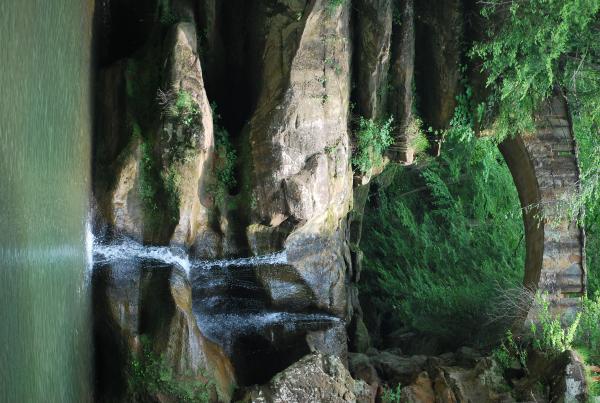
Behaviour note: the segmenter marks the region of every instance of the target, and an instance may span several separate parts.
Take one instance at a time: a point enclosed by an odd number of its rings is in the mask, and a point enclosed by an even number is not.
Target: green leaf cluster
[[[584,221],[588,238],[587,254],[589,273],[589,292],[592,297],[600,288],[600,84],[600,0],[488,0],[481,12],[488,20],[489,29],[486,39],[472,48],[471,55],[481,61],[484,73],[488,76],[487,83],[492,92],[489,103],[497,113],[493,129],[499,138],[532,131],[534,113],[541,102],[554,93],[560,93],[568,102],[574,134],[578,143],[581,172],[581,193],[567,202],[565,212],[577,217],[580,211],[586,210]]]
[[[402,386],[403,385],[399,384],[394,387],[385,387],[381,396],[382,403],[402,403]]]
[[[237,160],[237,154],[230,139],[229,132],[221,125],[221,117],[218,112],[217,105],[213,102],[211,105],[213,120],[213,124],[215,136],[215,149],[216,153],[215,170],[216,183],[209,188],[215,199],[218,204],[222,204],[229,193],[237,184],[235,173],[235,168]]]
[[[179,402],[189,402],[204,403],[209,402],[211,382],[207,379],[203,381],[193,377],[184,378],[176,375],[171,367],[163,357],[153,352],[149,338],[144,335],[140,337],[141,352],[132,356],[128,372],[128,393],[132,401],[147,401],[160,394]]]
[[[583,347],[591,351],[595,352],[597,364],[600,364],[600,296],[593,299],[584,298],[582,305],[581,318],[580,316],[579,326],[576,335],[575,344],[579,347]]]
[[[521,340],[516,341],[511,330],[507,330],[504,338],[499,347],[498,347],[492,351],[492,356],[502,369],[506,370],[507,369],[512,368],[515,361],[523,368],[527,369],[527,360],[528,356],[527,347]]]
[[[533,347],[537,350],[549,355],[557,355],[572,348],[581,316],[579,312],[574,319],[568,326],[564,326],[559,315],[552,314],[550,310],[550,302],[546,295],[538,293],[535,299],[535,303],[537,312],[536,319],[530,326],[533,342]]]
[[[594,65],[600,50],[598,15],[600,4],[597,0],[489,0],[481,13],[490,20],[489,39],[474,46],[471,54],[482,60],[484,70],[488,75],[487,83],[493,90],[499,111],[497,133],[501,137],[512,134],[531,131],[533,127],[533,113],[540,102],[549,97],[558,85],[569,91],[590,95],[590,89],[599,87],[589,85],[597,81],[599,72]]]
[[[383,164],[383,153],[389,146],[393,144],[392,130],[393,116],[386,121],[378,122],[372,119],[365,119],[362,115],[359,119],[358,130],[356,134],[356,148],[352,157],[352,163],[357,170],[363,174],[368,172],[375,166]]]
[[[490,295],[495,295],[498,288],[510,288],[522,281],[524,262],[524,232],[518,196],[510,172],[493,139],[475,137],[465,103],[470,97],[466,95],[460,99],[452,126],[444,135],[445,141],[440,158],[425,160],[413,167],[390,166],[376,181],[378,191],[371,196],[371,201],[365,211],[361,244],[365,257],[365,272],[359,284],[362,293],[368,295],[379,310],[390,315],[394,329],[404,325],[423,335],[435,338],[449,347],[456,347],[456,343],[478,342],[488,337],[499,337],[506,328],[484,327],[494,307],[494,302]]]
[[[170,91],[164,92],[159,90],[158,94],[159,104],[163,107],[163,112],[176,127],[167,126],[163,132],[163,137],[169,146],[167,155],[169,164],[175,162],[184,162],[194,155],[194,152],[197,147],[202,129],[200,107],[190,92],[180,89],[177,91]]]

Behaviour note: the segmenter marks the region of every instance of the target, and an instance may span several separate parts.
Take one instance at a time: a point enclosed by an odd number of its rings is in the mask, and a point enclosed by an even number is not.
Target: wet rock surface
[[[142,337],[149,341],[153,353],[162,358],[174,372],[176,377],[195,378],[205,382],[213,378],[220,395],[227,399],[236,383],[232,366],[227,356],[220,347],[206,338],[198,327],[191,309],[191,288],[185,272],[171,265],[151,260],[123,260],[95,264],[92,281],[94,301],[94,335],[96,350],[104,352],[96,358],[96,372],[100,402],[126,399],[130,365],[135,356],[143,352]]]
[[[311,351],[319,351],[345,357],[346,337],[344,322],[339,318],[310,305],[311,299],[296,299],[298,285],[294,282],[286,282],[285,273],[286,265],[276,264],[213,266],[208,263],[191,271],[193,289],[193,310],[200,327],[207,336],[223,348],[234,364],[237,379],[241,386],[265,382],[272,376]],[[263,286],[264,276],[258,276],[257,272],[263,274],[265,270],[276,272],[280,270],[284,273],[269,281],[278,283],[267,291]],[[273,298],[274,292],[281,298]]]

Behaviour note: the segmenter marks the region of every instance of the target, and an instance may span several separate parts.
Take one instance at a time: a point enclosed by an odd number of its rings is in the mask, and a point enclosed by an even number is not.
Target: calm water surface
[[[89,83],[91,12],[94,4],[88,0],[0,0],[0,171],[0,402],[83,402],[91,400],[91,352],[88,280],[88,255],[85,244],[90,162],[90,104]]]

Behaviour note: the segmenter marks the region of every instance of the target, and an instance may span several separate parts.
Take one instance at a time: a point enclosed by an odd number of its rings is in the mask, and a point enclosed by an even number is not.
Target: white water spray
[[[118,242],[109,244],[96,243],[93,248],[95,256],[94,263],[107,263],[112,261],[146,259],[151,259],[163,262],[167,264],[176,265],[182,268],[188,275],[192,265],[184,251],[180,248],[171,247],[145,246],[133,240],[124,238]]]
[[[144,259],[152,259],[168,264],[180,266],[189,275],[191,268],[201,268],[239,266],[268,265],[284,264],[287,263],[287,256],[285,251],[266,255],[231,259],[211,260],[190,260],[185,251],[181,248],[175,247],[145,246],[131,239],[124,238],[117,242],[106,244],[95,242],[90,230],[89,235],[90,254],[92,254],[94,263],[104,263],[121,260]]]
[[[95,239],[92,230],[91,222],[91,218],[88,216],[85,227],[85,239],[86,261],[88,271],[91,271],[93,267],[94,259],[93,261],[94,245]]]
[[[211,261],[207,260],[195,262],[194,266],[207,267],[212,267],[216,266],[220,267],[239,266],[273,265],[282,264],[287,264],[287,255],[285,251],[279,251],[281,252],[270,254],[257,256],[229,259],[224,259]]]

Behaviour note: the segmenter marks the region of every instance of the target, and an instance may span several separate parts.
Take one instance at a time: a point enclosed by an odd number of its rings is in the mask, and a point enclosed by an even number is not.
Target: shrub
[[[528,355],[526,346],[522,342],[517,343],[515,340],[511,331],[507,329],[504,339],[499,347],[493,350],[492,356],[502,369],[507,369],[512,367],[514,361],[518,362],[521,367],[526,370],[527,368],[527,359]]]
[[[192,155],[198,144],[201,131],[201,117],[199,105],[190,93],[182,89],[165,91],[159,89],[157,93],[158,102],[162,109],[164,115],[175,124],[175,128],[167,126],[163,132],[163,139],[168,145],[167,157],[168,163],[185,161]]]
[[[180,402],[193,402],[204,403],[209,401],[210,394],[209,392],[212,382],[209,381],[203,382],[197,379],[191,378],[186,379],[177,377],[174,372],[165,359],[152,351],[150,339],[145,336],[141,336],[141,353],[133,355],[130,362],[128,379],[129,383],[129,395],[136,401],[146,401],[149,396],[155,396],[160,393],[165,395]]]
[[[427,138],[425,134],[422,129],[422,122],[420,118],[413,118],[407,128],[407,134],[410,139],[409,147],[413,149],[415,155],[423,153],[429,147],[429,143]]]
[[[385,388],[381,397],[381,401],[384,403],[402,403],[402,385],[398,384],[395,388],[391,387],[387,387]]]
[[[539,351],[548,355],[557,355],[571,348],[574,340],[581,315],[579,312],[569,326],[563,327],[560,316],[554,315],[550,312],[550,304],[547,295],[538,293],[535,300],[536,304],[537,318],[531,323],[532,343],[534,348]]]
[[[352,163],[359,172],[366,173],[374,166],[381,165],[383,161],[383,153],[389,146],[393,144],[393,138],[391,134],[392,128],[393,116],[386,121],[382,122],[376,122],[372,119],[366,119],[360,116],[358,131],[356,134],[356,147],[352,157]]]
[[[211,105],[213,120],[213,124],[215,136],[215,147],[216,155],[215,170],[216,184],[209,189],[214,195],[217,204],[222,204],[227,194],[236,186],[237,182],[235,176],[235,167],[237,159],[237,155],[230,140],[229,132],[221,125],[221,118],[218,112],[216,103],[212,102]]]
[[[590,299],[584,298],[582,305],[581,317],[579,322],[579,326],[577,330],[575,342],[577,346],[584,347],[600,355],[600,296],[598,296],[594,299]]]
[[[415,167],[390,166],[374,181],[376,190],[364,214],[363,233],[360,246],[364,252],[364,274],[359,285],[362,295],[366,294],[379,311],[385,314],[393,327],[407,326],[422,335],[435,338],[448,348],[469,343],[495,341],[505,333],[504,323],[489,323],[496,303],[490,296],[496,295],[497,289],[513,289],[522,281],[524,262],[524,231],[519,200],[510,172],[493,139],[475,137],[465,108],[456,112],[453,125],[445,135],[445,144],[439,159],[423,161]]]
[[[152,154],[151,144],[148,140],[141,142],[141,157],[138,189],[143,208],[145,223],[152,229],[157,229],[161,224],[161,217],[166,212],[168,220],[172,223],[176,223],[179,219],[179,210],[180,194],[179,189],[180,177],[176,169],[171,165],[167,168],[162,168],[156,163]]]

